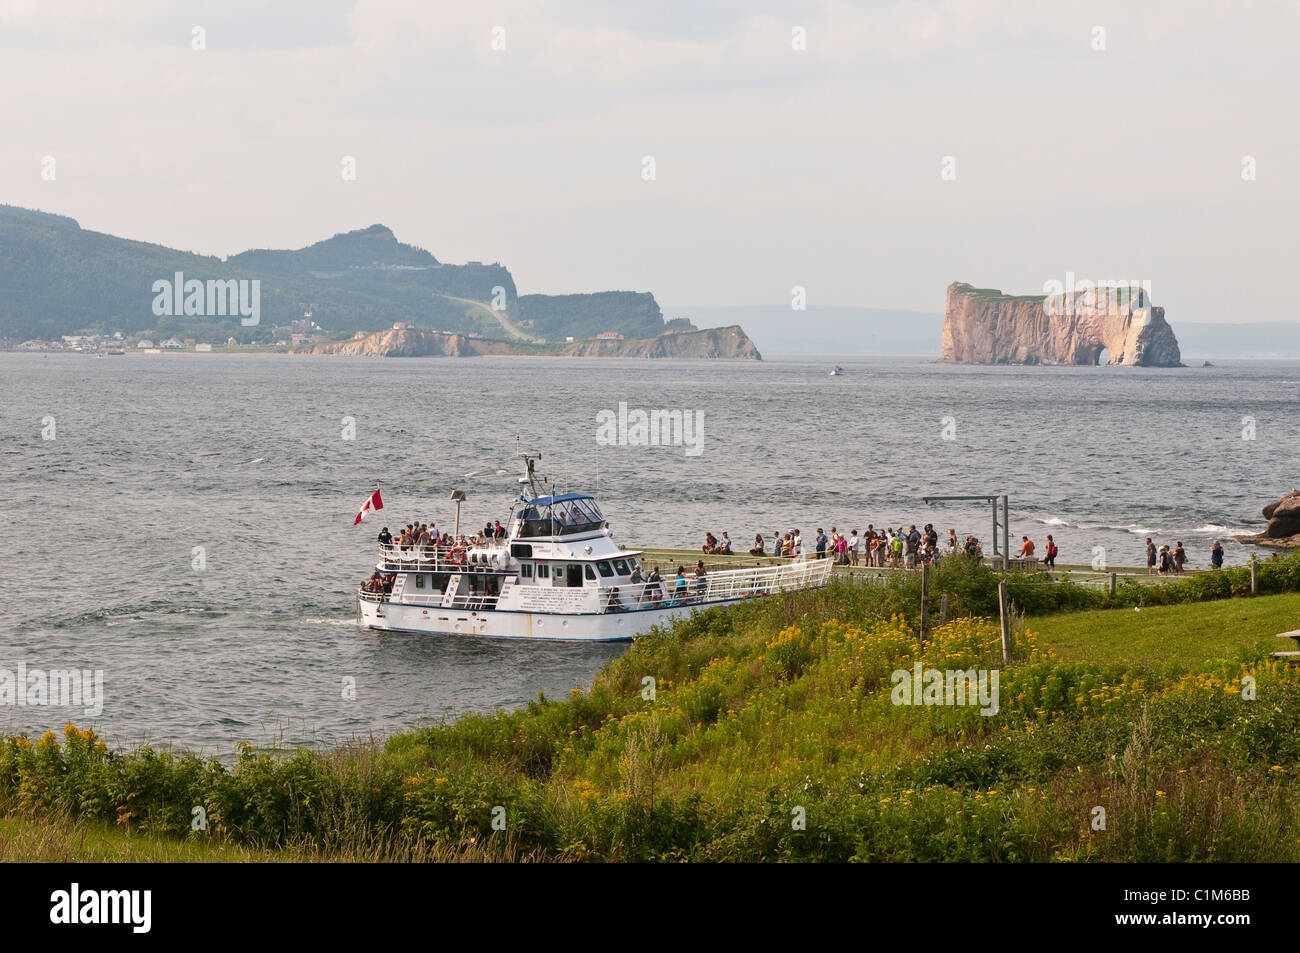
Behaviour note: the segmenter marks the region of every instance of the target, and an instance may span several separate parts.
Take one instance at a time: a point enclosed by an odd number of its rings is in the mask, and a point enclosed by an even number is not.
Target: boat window
[[[585,564],[585,575],[586,579],[594,581],[596,580],[596,574],[591,564]]]
[[[523,563],[520,570],[522,578],[533,578],[533,567],[531,563]]]
[[[596,564],[601,576],[610,577],[614,575],[612,567],[608,561],[601,561]]]
[[[538,578],[548,578],[549,574],[549,566],[545,563],[538,563],[536,572]]]
[[[423,589],[425,586],[425,576],[422,574],[415,574],[415,587],[418,589]]]
[[[619,576],[630,576],[630,572],[626,560],[620,558],[613,561],[616,572]]]
[[[530,503],[523,508],[517,535],[521,538],[529,538],[594,531],[603,528],[604,519],[595,501],[590,499],[561,500],[552,502]]]

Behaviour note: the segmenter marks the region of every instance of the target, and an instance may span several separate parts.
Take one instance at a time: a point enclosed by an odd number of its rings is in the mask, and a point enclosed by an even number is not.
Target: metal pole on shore
[[[1000,617],[1002,651],[1004,664],[1009,664],[1011,660],[1011,639],[1006,579],[1001,579],[998,585],[998,594]]]
[[[1250,568],[1250,580],[1251,596],[1258,596],[1258,560],[1256,554],[1252,554]]]
[[[1008,495],[1002,495],[1001,499],[1002,505],[1002,523],[1004,548],[1003,553],[1003,567],[1004,571],[1009,570],[1010,560],[1009,547],[1011,546],[1009,532]]]
[[[930,566],[928,562],[922,562],[921,587],[920,620],[920,642],[925,643],[928,630],[928,604],[929,574]]]
[[[1112,597],[1114,597],[1116,593],[1117,579],[1117,573],[1113,571],[1110,573],[1109,592]]]
[[[998,504],[997,497],[992,497],[992,548],[990,554],[990,565],[994,565],[995,559],[999,552],[998,541]]]

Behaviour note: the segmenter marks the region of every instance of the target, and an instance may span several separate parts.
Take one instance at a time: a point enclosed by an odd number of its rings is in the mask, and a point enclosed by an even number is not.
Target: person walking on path
[[[1211,553],[1211,564],[1214,570],[1221,569],[1223,564],[1224,551],[1220,541],[1215,539]]]
[[[1056,557],[1058,553],[1058,549],[1051,534],[1048,534],[1046,543],[1044,559],[1044,566],[1050,569],[1054,569]]]
[[[1181,575],[1184,571],[1184,567],[1187,560],[1187,556],[1183,544],[1180,540],[1176,545],[1173,555],[1174,572]]]
[[[1149,536],[1146,540],[1146,558],[1148,574],[1157,574],[1156,566],[1158,553],[1155,545]]]

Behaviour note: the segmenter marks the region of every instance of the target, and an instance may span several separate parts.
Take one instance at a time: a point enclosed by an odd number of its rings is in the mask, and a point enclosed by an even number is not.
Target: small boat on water
[[[829,372],[829,376],[844,376],[845,373],[843,368],[840,366],[836,366]]]
[[[776,565],[711,572],[699,579],[691,572],[655,580],[640,560],[641,551],[623,549],[612,541],[609,525],[592,495],[576,492],[557,494],[535,470],[540,455],[520,454],[527,466],[520,496],[511,509],[501,538],[478,537],[467,545],[405,545],[380,543],[375,574],[386,582],[379,592],[364,582],[358,593],[359,622],[372,630],[566,641],[624,641],[664,623],[709,607],[731,604],[776,593],[825,586],[832,569],[832,560],[796,560]]]

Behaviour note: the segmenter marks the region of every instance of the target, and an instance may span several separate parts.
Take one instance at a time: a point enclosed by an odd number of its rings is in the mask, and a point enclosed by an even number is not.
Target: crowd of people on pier
[[[774,531],[770,540],[761,533],[755,534],[749,555],[759,557],[833,559],[837,565],[891,568],[916,568],[925,563],[933,565],[946,556],[965,555],[980,560],[984,554],[982,542],[972,534],[959,539],[955,529],[950,529],[943,540],[934,525],[927,523],[919,530],[915,524],[878,529],[871,523],[864,532],[854,529],[844,535],[833,525],[828,533],[820,526],[809,540],[797,527],[786,532]],[[703,549],[705,553],[732,553],[729,535],[724,531],[721,542],[708,532]],[[1054,538],[1049,533],[1041,560],[1049,568],[1054,566],[1058,551]],[[1023,537],[1019,558],[1035,557],[1035,544]]]

